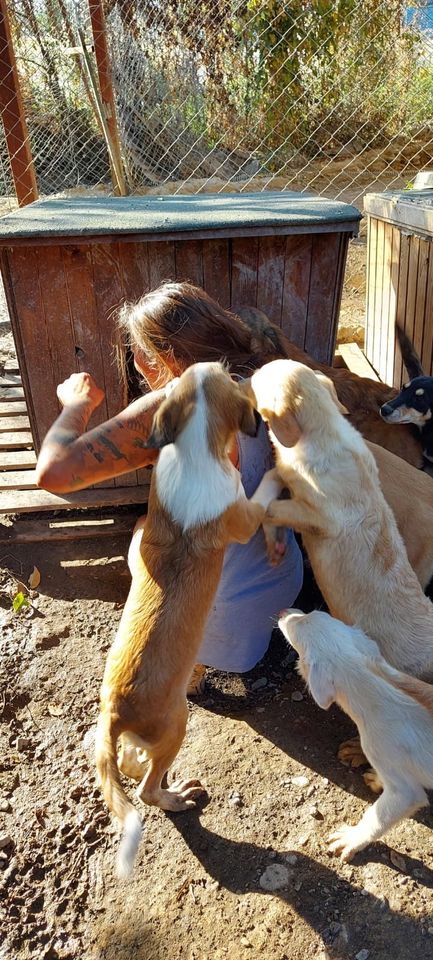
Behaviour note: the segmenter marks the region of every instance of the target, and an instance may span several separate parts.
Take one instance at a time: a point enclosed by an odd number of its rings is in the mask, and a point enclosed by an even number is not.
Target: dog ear
[[[241,394],[239,406],[239,430],[251,437],[256,437],[261,422],[261,418],[248,397]]]
[[[182,404],[180,399],[169,395],[156,412],[153,420],[150,434],[146,442],[146,447],[156,449],[160,449],[169,444],[174,443],[179,432],[182,427],[190,417],[192,410],[192,403]]]
[[[328,377],[320,371],[314,371],[317,378],[320,382],[325,388],[331,397],[340,413],[348,415],[350,411],[341,403],[338,397],[336,389],[333,381]]]
[[[321,708],[327,710],[335,699],[336,690],[334,680],[331,674],[329,664],[314,660],[309,664],[308,683],[312,696]]]
[[[282,446],[291,447],[295,445],[301,436],[301,431],[294,415],[288,411],[285,411],[283,416],[279,417],[272,413],[269,417],[269,426],[275,437]]]

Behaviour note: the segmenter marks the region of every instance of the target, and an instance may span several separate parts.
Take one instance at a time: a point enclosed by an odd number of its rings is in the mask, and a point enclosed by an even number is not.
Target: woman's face
[[[182,372],[177,363],[168,358],[162,363],[157,356],[150,358],[138,347],[133,347],[134,365],[136,369],[144,378],[152,391],[162,388],[171,380]]]

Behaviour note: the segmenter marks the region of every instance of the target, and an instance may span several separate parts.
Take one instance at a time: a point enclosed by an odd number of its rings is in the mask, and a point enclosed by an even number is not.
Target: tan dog
[[[101,692],[101,710],[96,733],[96,763],[106,803],[123,824],[123,837],[119,852],[118,873],[126,876],[132,868],[141,833],[141,819],[121,787],[116,752],[117,741],[124,733],[121,755],[126,754],[125,772],[131,772],[130,743],[144,750],[150,762],[137,793],[142,801],[174,812],[194,806],[194,799],[203,789],[198,781],[174,782],[169,788],[161,784],[183,741],[187,719],[186,687],[196,659],[210,606],[219,581],[226,544],[247,541],[259,527],[269,501],[277,494],[278,486],[267,474],[250,502],[246,499],[239,475],[226,455],[234,432],[241,430],[254,436],[256,429],[255,411],[251,403],[218,362],[191,366],[178,381],[155,415],[149,446],[162,448],[152,477],[148,514],[136,526],[129,554],[132,583],[113,646],[109,652]]]
[[[340,853],[343,860],[350,860],[355,853],[380,837],[403,817],[408,817],[428,802],[424,787],[433,788],[433,686],[394,670],[381,656],[377,645],[358,628],[349,627],[323,612],[315,611],[306,615],[293,609],[280,614],[279,627],[299,654],[298,671],[306,681],[315,700],[324,710],[335,701],[358,726],[364,753],[374,767],[383,789],[381,796],[366,812],[356,826],[345,825],[331,835],[331,852]]]
[[[294,361],[277,360],[257,370],[243,388],[250,391],[261,414],[269,423],[275,448],[278,472],[292,499],[271,503],[266,517],[272,523],[290,526],[301,533],[319,587],[333,616],[349,624],[357,624],[376,641],[384,657],[398,668],[418,676],[433,677],[433,606],[424,594],[411,566],[393,514],[383,495],[374,458],[360,434],[345,420],[331,385],[308,368]]]
[[[433,578],[433,481],[431,476],[417,469],[388,450],[373,443],[366,443],[373,454],[378,468],[380,482],[386,501],[393,511],[399,531],[405,544],[410,564],[416,573],[423,590]]]

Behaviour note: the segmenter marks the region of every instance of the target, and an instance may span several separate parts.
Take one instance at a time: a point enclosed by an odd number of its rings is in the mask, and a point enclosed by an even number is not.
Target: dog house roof
[[[351,205],[306,193],[265,191],[260,193],[150,196],[121,198],[104,196],[64,198],[53,198],[32,203],[0,219],[0,246],[11,246],[25,239],[30,243],[47,242],[56,238],[79,238],[121,236],[145,237],[151,239],[186,238],[193,235],[202,237],[334,232],[342,231],[357,234],[361,212]]]

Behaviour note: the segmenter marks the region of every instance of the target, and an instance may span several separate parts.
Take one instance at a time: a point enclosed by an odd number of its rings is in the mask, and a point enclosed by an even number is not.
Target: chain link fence
[[[375,186],[407,185],[419,169],[430,164],[433,141],[433,6],[427,2],[408,7],[397,0],[345,0],[280,3],[274,0],[163,0],[12,0],[2,0],[7,10],[25,126],[40,195],[78,190],[141,193],[279,189],[310,190],[360,203],[363,193]],[[0,140],[0,196],[7,197],[15,193],[4,131]]]

